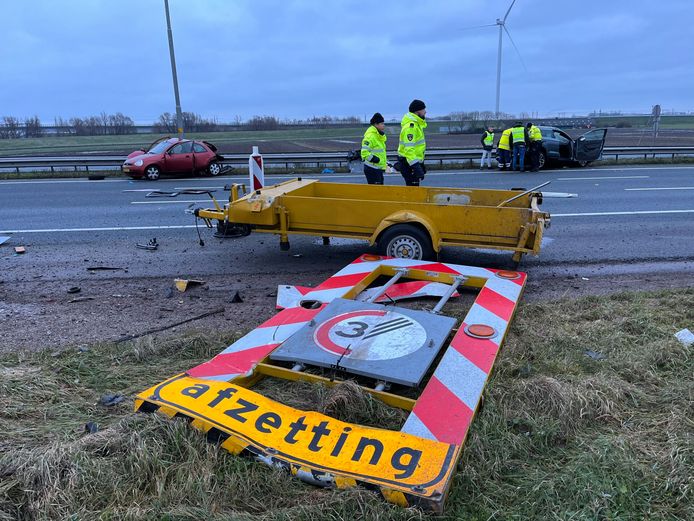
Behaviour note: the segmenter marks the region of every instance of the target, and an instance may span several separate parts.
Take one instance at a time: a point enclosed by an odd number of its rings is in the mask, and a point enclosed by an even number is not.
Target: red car
[[[129,154],[122,166],[122,172],[133,178],[144,178],[150,180],[157,180],[163,174],[208,174],[214,176],[218,175],[222,170],[221,163],[223,157],[217,153],[217,147],[205,141],[197,141],[175,138],[163,138],[150,146],[146,151],[142,149]]]

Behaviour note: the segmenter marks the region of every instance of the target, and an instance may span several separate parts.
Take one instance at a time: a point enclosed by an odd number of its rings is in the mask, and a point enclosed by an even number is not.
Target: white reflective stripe
[[[418,417],[415,412],[411,412],[401,430],[403,432],[427,439],[438,441],[434,435]]]
[[[475,411],[478,402],[482,393],[488,375],[468,359],[455,349],[449,346],[433,374],[445,387],[473,411]]]
[[[423,160],[416,159],[411,161],[408,160],[408,164],[411,166],[415,164],[423,162]]]
[[[380,164],[372,163],[371,162],[367,160],[368,161],[364,161],[364,163],[372,168],[379,170],[385,170]]]
[[[506,280],[493,275],[488,280],[484,286],[514,302],[518,301],[522,288],[522,286],[511,280]]]
[[[242,351],[255,347],[282,342],[304,325],[306,321],[296,323],[279,325],[280,326],[260,327],[255,329],[243,337],[232,344],[219,354],[225,354]]]
[[[385,149],[381,148],[374,148],[366,147],[362,147],[361,150],[364,151],[368,151],[374,153],[380,153],[385,152]]]

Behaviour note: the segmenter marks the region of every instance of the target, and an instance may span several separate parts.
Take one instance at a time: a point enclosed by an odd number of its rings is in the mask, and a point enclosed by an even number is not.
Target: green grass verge
[[[694,519],[692,495],[694,412],[694,366],[691,351],[674,340],[673,333],[694,323],[694,289],[649,293],[633,293],[522,305],[485,392],[484,405],[474,420],[458,474],[455,478],[444,519],[604,519],[617,520]],[[314,488],[258,463],[227,455],[182,421],[131,412],[134,394],[213,355],[237,337],[237,332],[210,334],[193,333],[167,340],[142,339],[128,344],[103,344],[56,353],[15,353],[0,360],[0,519],[186,519],[241,520],[358,519],[405,520],[430,518],[418,510],[393,507],[366,490],[338,491]],[[348,385],[331,390],[307,385],[298,388],[275,380],[262,382],[262,392],[296,406],[325,411],[346,420],[395,427],[404,417]],[[129,400],[110,409],[95,404],[101,393],[122,392]],[[86,435],[83,428],[87,421],[96,421],[102,430]],[[601,361],[586,356],[587,349],[605,356]]]

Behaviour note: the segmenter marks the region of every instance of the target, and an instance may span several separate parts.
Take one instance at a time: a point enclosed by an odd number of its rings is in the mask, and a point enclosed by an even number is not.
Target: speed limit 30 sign
[[[298,331],[269,356],[273,359],[342,370],[346,372],[410,386],[417,385],[430,365],[455,323],[454,319],[425,312],[392,306],[359,302],[351,300],[336,299],[318,314],[315,319]]]

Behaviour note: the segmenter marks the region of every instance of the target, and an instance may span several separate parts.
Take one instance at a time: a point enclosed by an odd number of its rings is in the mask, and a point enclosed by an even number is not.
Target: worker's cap
[[[370,122],[371,125],[375,125],[380,123],[384,123],[384,117],[379,113],[377,112],[371,117]]]
[[[416,99],[415,99],[410,103],[408,111],[414,113],[416,112],[425,109],[426,107],[425,103],[423,101]]]

